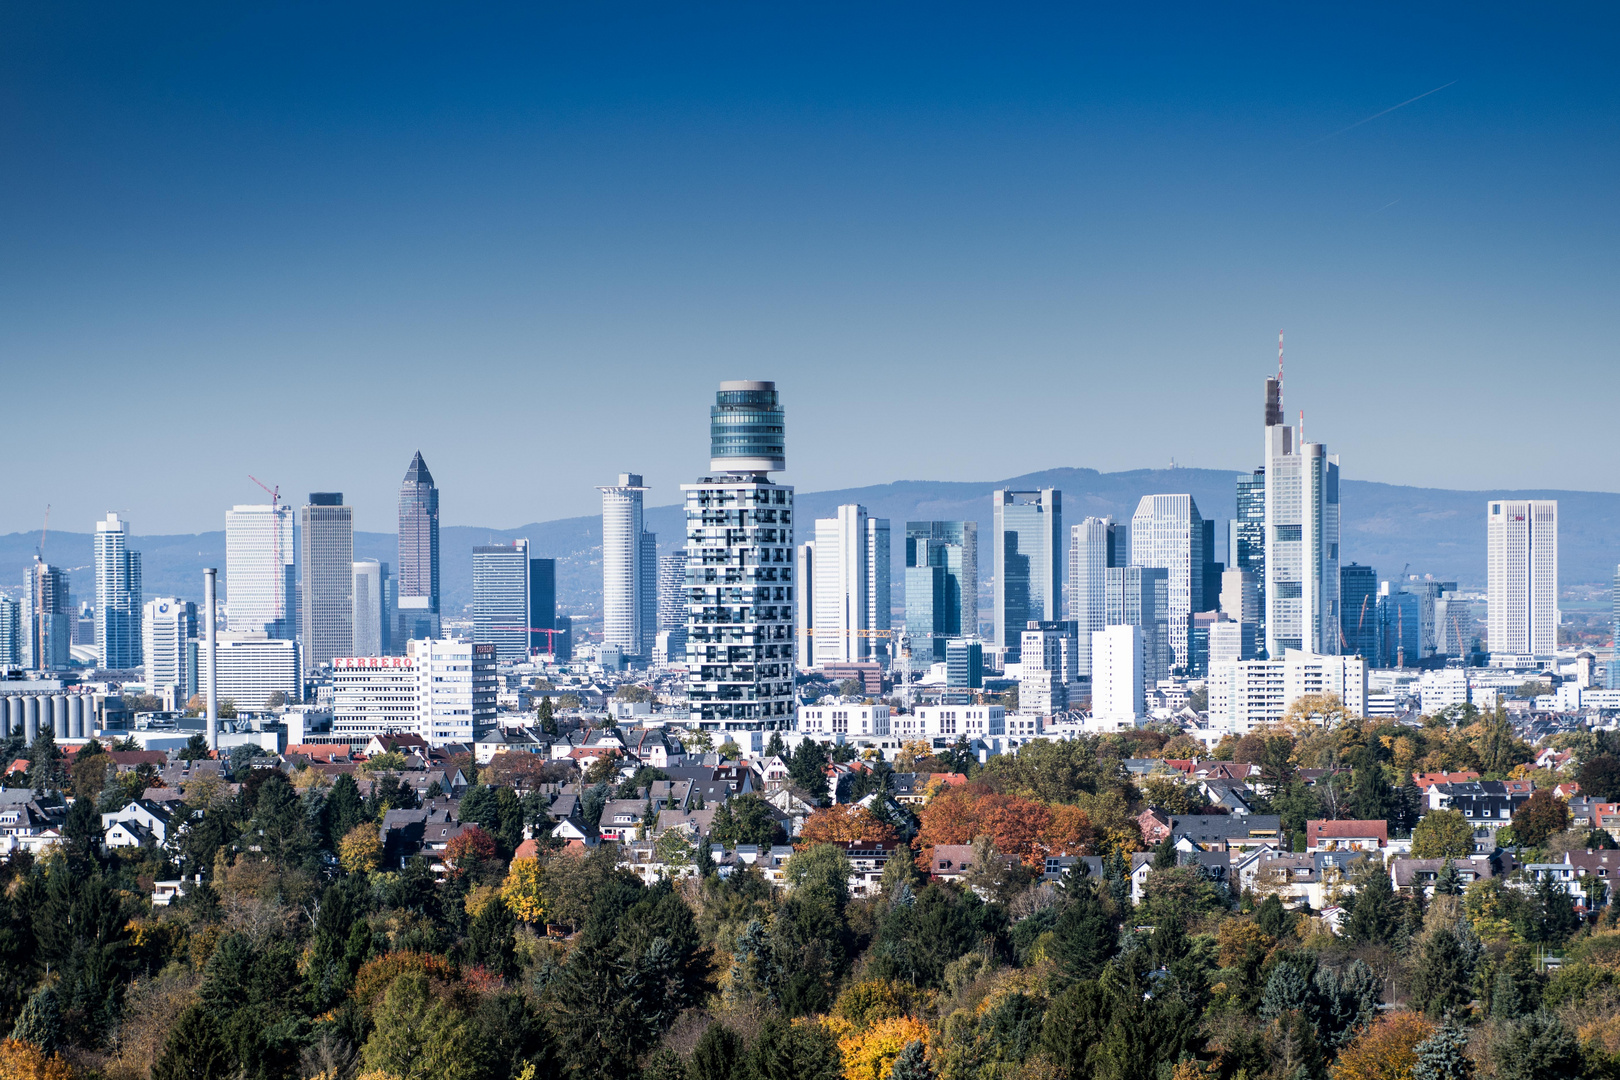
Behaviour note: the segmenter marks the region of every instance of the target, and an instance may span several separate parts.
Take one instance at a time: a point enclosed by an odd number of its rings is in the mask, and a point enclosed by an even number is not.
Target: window
[[[1279,542],[1302,542],[1302,525],[1294,524],[1292,525],[1281,525],[1275,526],[1275,539]]]

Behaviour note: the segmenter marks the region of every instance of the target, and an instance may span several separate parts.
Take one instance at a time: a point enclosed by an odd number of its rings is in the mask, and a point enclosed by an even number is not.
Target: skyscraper
[[[657,588],[657,632],[665,637],[666,661],[673,664],[684,664],[686,649],[686,577],[687,569],[685,550],[660,557],[658,561]]]
[[[306,670],[340,657],[353,655],[353,544],[352,507],[344,506],[341,492],[312,492],[301,513],[301,556],[303,580],[300,601],[302,636],[301,653]]]
[[[530,559],[530,650],[561,655],[556,612],[556,560],[547,558]]]
[[[947,660],[947,641],[958,638],[978,636],[977,523],[972,521],[910,521],[905,525],[905,624],[910,637],[914,665],[925,668],[930,664]]]
[[[358,559],[353,564],[353,657],[386,656],[389,652],[389,634],[392,622],[389,564],[375,559]]]
[[[1140,500],[1131,524],[1131,562],[1137,565],[1162,568],[1168,571],[1169,604],[1166,614],[1170,647],[1173,655],[1172,666],[1188,670],[1191,663],[1189,640],[1192,612],[1204,609],[1205,536],[1204,521],[1192,496],[1184,494],[1143,496]]]
[[[1259,607],[1257,622],[1257,638],[1263,649],[1266,605],[1265,596],[1265,471],[1263,467],[1249,474],[1239,474],[1236,483],[1236,512],[1231,524],[1229,542],[1232,568],[1248,571],[1253,575]]]
[[[813,641],[815,662],[887,661],[888,651],[883,633],[889,630],[889,520],[873,519],[859,503],[839,506],[835,518],[817,519],[815,527],[813,591],[803,595],[803,602],[814,603]]]
[[[529,547],[528,539],[517,539],[510,542],[473,546],[474,642],[494,644],[496,662],[519,662],[527,660],[531,626],[529,606],[531,593]]]
[[[95,608],[96,636],[100,666],[109,669],[131,669],[142,665],[141,619],[142,615],[141,553],[128,550],[129,527],[116,513],[108,513],[105,520],[96,521],[95,544],[96,604]]]
[[[1150,689],[1168,675],[1172,657],[1166,613],[1169,605],[1169,571],[1163,568],[1132,565],[1107,569],[1105,585],[1106,622],[1109,627],[1124,625],[1140,627],[1141,670],[1145,687]]]
[[[1018,661],[1023,631],[1029,621],[1056,621],[1060,615],[1062,556],[1061,492],[1053,488],[1036,491],[997,490],[993,495],[994,569],[994,620],[996,645],[1005,649],[1007,662]]]
[[[713,474],[683,487],[687,514],[688,600],[688,691],[691,721],[702,729],[728,731],[791,729],[794,719],[794,548],[792,487],[771,482],[768,472],[785,468],[785,419],[774,383],[759,381],[723,381],[711,411],[711,469]]]
[[[1265,474],[1265,552],[1263,599],[1266,606],[1266,648],[1270,657],[1280,658],[1289,647],[1315,654],[1336,654],[1339,650],[1341,600],[1339,565],[1340,522],[1338,457],[1327,455],[1325,444],[1304,442],[1302,432],[1283,423],[1281,376],[1266,379]]]
[[[73,617],[69,600],[70,582],[68,572],[42,561],[36,556],[34,563],[25,571],[21,619],[24,642],[24,665],[35,670],[61,670],[69,667],[71,659],[70,647]]]
[[[196,643],[198,623],[195,603],[171,597],[153,599],[143,604],[141,632],[147,693],[160,696],[168,686],[176,687],[176,702],[184,703],[198,692],[198,673]]]
[[[1491,654],[1518,655],[1550,655],[1557,650],[1558,603],[1557,502],[1553,500],[1506,500],[1488,502],[1488,571],[1487,594],[1488,643]]]
[[[1091,635],[1107,625],[1106,590],[1107,570],[1130,564],[1130,526],[1115,523],[1112,517],[1093,517],[1071,526],[1068,562],[1068,618],[1077,625],[1077,678],[1089,679],[1091,675]]]
[[[409,640],[440,637],[439,492],[421,454],[417,450],[404,477],[399,500],[398,545],[399,551],[396,620],[390,639],[391,651],[397,654]]]
[[[650,638],[655,631],[646,619],[656,617],[656,538],[651,539],[652,567],[648,566],[649,535],[643,529],[643,496],[646,490],[640,474],[620,474],[616,485],[601,487],[602,499],[603,645],[621,650],[627,656],[646,657],[650,655]]]
[[[227,629],[232,632],[263,632],[276,639],[293,640],[297,638],[298,616],[294,515],[291,507],[264,505],[236,505],[226,514],[226,553]]]
[[[891,532],[889,519],[868,517],[865,537],[867,556],[868,580],[867,599],[868,603],[867,626],[870,631],[868,655],[870,659],[888,667],[891,654],[892,610],[891,566]]]
[[[1379,663],[1381,652],[1379,640],[1378,593],[1378,582],[1375,569],[1352,562],[1341,569],[1341,627],[1342,639],[1341,652],[1348,655],[1359,655],[1371,665]]]
[[[22,605],[4,593],[0,593],[0,669],[24,667],[25,661],[24,636],[22,630]]]

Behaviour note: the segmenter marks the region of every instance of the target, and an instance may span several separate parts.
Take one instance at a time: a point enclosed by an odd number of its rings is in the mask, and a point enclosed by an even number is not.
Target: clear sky
[[[342,489],[364,529],[392,529],[398,481],[419,447],[441,485],[445,523],[502,526],[597,511],[596,485],[641,470],[663,503],[706,467],[707,405],[720,378],[775,378],[788,408],[790,481],[810,491],[902,479],[991,479],[1049,467],[1255,466],[1260,449],[1261,381],[1274,367],[1277,329],[1288,331],[1287,404],[1356,478],[1439,486],[1615,488],[1620,84],[1614,7],[1339,5],[676,4],[26,3],[0,8],[0,360],[6,396],[0,531],[36,529],[47,502],[56,528],[84,531],[107,509],[125,509],[139,534],[218,529],[230,503],[259,501],[250,472],[293,494]]]

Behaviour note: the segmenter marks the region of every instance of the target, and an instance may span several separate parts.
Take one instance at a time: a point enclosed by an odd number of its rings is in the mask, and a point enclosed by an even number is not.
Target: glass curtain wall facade
[[[309,502],[301,511],[303,589],[299,604],[302,617],[302,655],[307,669],[353,653],[353,530],[352,507],[344,506],[341,492],[310,493]]]
[[[100,666],[107,669],[131,669],[143,666],[141,633],[142,605],[141,554],[128,549],[130,534],[127,522],[122,521],[116,513],[109,513],[104,520],[96,522],[94,564],[96,579],[95,633]]]
[[[419,450],[413,457],[401,486],[398,519],[398,565],[396,614],[390,642],[393,652],[402,649],[409,640],[438,638],[440,634],[440,599],[439,492]]]
[[[1036,491],[997,490],[993,495],[994,567],[994,621],[997,646],[1004,649],[1007,662],[1018,661],[1023,632],[1029,621],[1054,621],[1059,618],[1062,560],[1061,492],[1053,488]]]
[[[529,543],[527,539],[517,539],[510,542],[473,546],[474,642],[494,645],[495,661],[516,663],[527,659],[532,623],[530,619]]]
[[[1342,654],[1360,656],[1371,665],[1380,664],[1382,656],[1378,596],[1378,582],[1375,570],[1371,567],[1353,563],[1341,568],[1342,615],[1341,620]]]
[[[914,521],[905,523],[905,625],[910,638],[914,665],[924,669],[933,663],[947,661],[946,646],[950,639],[978,636],[977,523],[969,521]]]
[[[1166,613],[1169,607],[1169,572],[1162,568],[1132,565],[1106,570],[1106,620],[1108,626],[1131,625],[1141,628],[1144,688],[1152,690],[1158,681],[1168,676],[1172,657]]]
[[[226,513],[226,629],[233,632],[262,632],[277,640],[296,640],[298,629],[297,547],[295,541],[295,517],[291,506],[237,505]]]
[[[1205,536],[1204,521],[1192,496],[1184,494],[1144,495],[1139,503],[1131,524],[1131,562],[1138,565],[1163,568],[1168,571],[1169,600],[1166,614],[1173,667],[1189,672],[1192,665],[1190,643],[1191,615],[1204,607]]]

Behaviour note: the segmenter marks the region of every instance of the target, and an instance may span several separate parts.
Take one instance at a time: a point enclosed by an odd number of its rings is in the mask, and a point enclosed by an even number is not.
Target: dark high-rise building
[[[1374,568],[1352,563],[1341,568],[1341,631],[1343,638],[1340,652],[1346,655],[1360,655],[1370,666],[1380,664],[1382,660],[1379,631],[1381,626],[1377,576]]]
[[[554,640],[558,635],[540,632],[548,630],[557,631],[556,618],[555,559],[531,559],[529,580],[530,596],[529,607],[530,649],[545,652],[553,651],[558,643]]]
[[[1264,641],[1266,603],[1265,586],[1265,469],[1261,468],[1248,475],[1239,475],[1236,484],[1236,513],[1231,526],[1231,549],[1229,556],[1233,561],[1233,568],[1250,571],[1254,576],[1258,593],[1260,619],[1256,635],[1258,641]]]
[[[401,652],[410,639],[439,638],[440,619],[439,492],[419,450],[413,458],[402,484],[399,501],[397,599],[395,631],[391,636],[392,651]]]
[[[353,542],[352,507],[344,506],[341,492],[312,492],[301,513],[301,561],[302,584],[300,597],[302,654],[306,669],[353,654]]]
[[[993,552],[995,645],[1005,649],[1006,662],[1018,661],[1023,632],[1030,621],[1058,621],[1062,605],[1061,590],[1064,565],[1064,538],[1061,522],[1061,492],[1053,488],[1036,491],[997,490],[992,495],[994,546]]]
[[[36,556],[34,563],[25,571],[24,592],[20,622],[26,639],[24,643],[24,666],[37,670],[61,670],[69,667],[71,660],[70,648],[73,617],[69,601],[70,581],[67,571],[43,562]]]
[[[527,539],[473,546],[474,642],[494,644],[496,662],[521,662],[527,660],[533,625],[529,608],[531,597],[529,546]]]
[[[1224,564],[1216,559],[1216,521],[1207,518],[1203,523],[1202,552],[1203,569],[1202,574],[1202,597],[1197,599],[1200,605],[1194,610],[1207,612],[1218,610],[1221,587],[1221,578],[1225,568]]]
[[[911,641],[913,665],[925,671],[933,663],[947,660],[946,645],[949,639],[975,637],[978,629],[977,586],[977,522],[968,521],[908,521],[905,528],[905,625]]]

